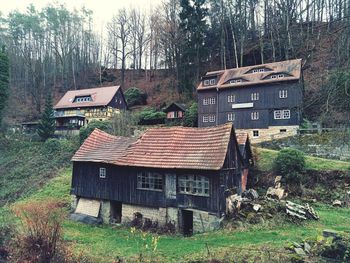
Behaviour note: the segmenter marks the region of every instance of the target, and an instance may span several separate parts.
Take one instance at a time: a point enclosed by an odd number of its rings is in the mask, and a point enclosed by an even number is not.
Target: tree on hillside
[[[7,54],[5,52],[4,47],[0,52],[0,125],[1,127],[2,117],[3,111],[5,107],[9,92],[9,62]]]
[[[195,101],[194,103],[192,103],[190,107],[186,110],[184,117],[183,125],[189,127],[197,127],[198,125],[198,105]]]
[[[42,115],[39,125],[38,130],[38,134],[41,138],[44,141],[51,137],[53,137],[55,130],[55,126],[54,111],[52,105],[52,100],[50,94],[46,99],[45,105],[45,109]]]

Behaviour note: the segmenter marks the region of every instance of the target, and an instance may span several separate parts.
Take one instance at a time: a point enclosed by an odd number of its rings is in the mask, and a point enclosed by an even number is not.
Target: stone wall
[[[142,214],[143,218],[147,218],[153,221],[158,221],[159,224],[164,224],[166,223],[167,213],[167,209],[165,208],[156,208],[141,206],[126,204],[122,203],[122,223],[127,223],[133,220],[134,218],[134,214],[137,212],[141,214]]]
[[[215,215],[209,214],[208,212],[197,210],[193,210],[193,232],[195,233],[199,233],[213,230],[218,229],[220,225],[219,220],[219,218]]]
[[[253,143],[258,143],[268,141],[272,141],[272,140],[284,138],[292,136],[297,135],[299,127],[300,126],[270,126],[269,128],[265,129],[247,129],[241,130],[243,129],[237,129],[237,131],[243,131],[248,132],[250,140]],[[254,131],[258,131],[259,132],[259,136],[254,136]]]

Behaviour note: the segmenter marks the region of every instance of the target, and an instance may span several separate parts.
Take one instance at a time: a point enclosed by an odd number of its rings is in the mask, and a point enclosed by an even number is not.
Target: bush
[[[111,133],[112,129],[112,126],[110,121],[102,121],[94,120],[90,122],[89,121],[88,125],[80,128],[80,134],[79,132],[80,140],[81,145],[87,137],[92,133],[95,128],[97,128],[106,132]]]
[[[290,148],[288,148],[280,151],[274,161],[274,165],[275,171],[279,174],[284,177],[287,183],[292,183],[299,184],[301,179],[301,175],[305,170],[305,158],[304,153],[298,150]]]
[[[135,87],[132,87],[125,91],[124,95],[127,103],[130,107],[137,105],[146,105],[147,103],[147,94],[143,91]]]
[[[198,123],[198,105],[195,101],[194,103],[192,103],[190,107],[186,111],[184,116],[184,120],[183,122],[184,126],[191,127],[197,127]]]
[[[63,204],[58,201],[52,200],[45,201],[38,201],[30,203],[19,204],[14,207],[14,213],[20,220],[22,228],[11,242],[10,250],[11,258],[14,262],[66,262],[64,259],[68,253],[62,238],[62,230],[61,226],[66,214]]]
[[[146,108],[141,112],[139,114],[139,124],[142,125],[147,125],[162,124],[165,122],[166,114],[166,113],[159,111],[153,108]]]
[[[136,125],[137,125],[138,119],[131,112],[127,111],[123,111],[114,116],[111,121],[112,130],[113,134],[120,136],[132,136]]]

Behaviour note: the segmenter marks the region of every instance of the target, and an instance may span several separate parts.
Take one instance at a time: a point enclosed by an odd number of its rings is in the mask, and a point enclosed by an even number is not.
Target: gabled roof
[[[75,90],[67,91],[63,97],[60,100],[54,107],[54,109],[72,108],[76,108],[100,106],[105,106],[109,104],[112,100],[117,92],[121,86],[111,86],[109,87],[104,87],[87,89]],[[76,97],[80,97],[82,96],[91,96],[92,101],[80,102],[78,103],[73,101]]]
[[[166,127],[149,129],[137,140],[130,138],[113,136],[97,129],[88,137],[80,148],[73,157],[71,161],[103,162],[123,166],[156,168],[179,169],[216,170],[220,170],[223,166],[229,148],[229,144],[235,134],[232,123],[222,125],[213,127],[201,128],[177,127]],[[237,136],[239,146],[245,144],[248,139],[247,135],[241,135]]]
[[[175,103],[172,103],[167,107],[164,109],[164,112],[172,111],[170,110],[174,107],[176,107],[183,111],[186,111],[186,106],[183,104],[178,103],[174,102]]]
[[[204,90],[216,88],[220,89],[246,86],[253,85],[287,81],[294,80],[299,80],[301,76],[301,59],[290,60],[264,64],[224,70],[209,72],[208,71],[204,77],[209,76],[218,76],[217,84],[208,86],[204,86],[202,81],[198,86],[197,90]],[[270,79],[266,79],[269,75],[274,74],[279,74],[285,72],[286,76],[282,78]],[[247,81],[231,84],[230,85],[229,81],[233,79],[243,79]],[[264,68],[268,71],[255,73],[250,72],[254,69],[259,69]]]
[[[82,161],[97,162],[112,163],[114,162],[124,155],[129,145],[135,141],[135,139],[131,138],[116,136],[111,135],[105,132],[98,129],[95,129],[90,135],[84,142],[79,149],[73,156],[72,161]]]
[[[221,126],[205,128],[173,127],[156,128],[147,130],[137,141],[128,148],[127,154],[117,161],[115,164],[127,166],[179,169],[220,170],[224,163],[231,136],[234,134],[232,124],[219,125]]]

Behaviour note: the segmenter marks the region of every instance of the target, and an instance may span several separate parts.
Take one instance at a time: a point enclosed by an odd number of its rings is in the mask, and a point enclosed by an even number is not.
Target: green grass
[[[79,254],[82,250],[85,256],[86,255],[92,258],[94,262],[110,262],[119,256],[125,258],[135,257],[140,253],[153,257],[159,257],[167,262],[171,261],[175,262],[196,255],[206,253],[207,246],[212,250],[230,247],[245,247],[254,245],[259,246],[266,245],[279,248],[285,246],[288,242],[297,241],[310,237],[315,237],[321,234],[322,230],[331,228],[339,231],[348,230],[350,226],[350,209],[338,209],[323,205],[319,205],[315,208],[319,214],[321,219],[318,221],[310,221],[301,225],[297,225],[288,223],[274,227],[256,226],[250,228],[243,231],[235,231],[223,230],[194,235],[193,237],[185,238],[179,235],[175,236],[161,236],[158,243],[157,251],[154,253],[149,250],[145,249],[144,244],[150,245],[151,241],[151,233],[146,238],[144,242],[140,233],[136,233],[132,234],[129,228],[106,225],[100,226],[91,226],[69,220],[66,220],[64,224],[64,239],[70,242],[74,247],[74,251]],[[69,194],[71,175],[71,169],[66,169],[60,176],[53,179],[39,191],[28,197],[22,199],[22,201],[44,200],[50,198],[58,198],[63,200],[68,203],[70,199]]]
[[[340,161],[314,157],[306,156],[306,168],[308,169],[321,170],[334,170],[349,171],[350,169],[350,162]],[[258,165],[257,163],[258,168],[262,171],[271,171],[273,167],[273,162],[276,157],[277,157],[278,151],[262,148],[255,148],[258,155]]]

